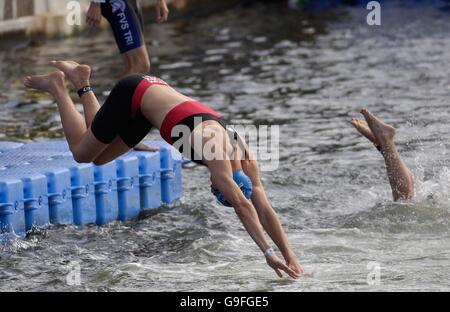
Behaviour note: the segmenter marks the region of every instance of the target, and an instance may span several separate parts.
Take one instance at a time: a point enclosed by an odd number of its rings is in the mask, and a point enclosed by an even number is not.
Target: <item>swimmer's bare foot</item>
[[[70,80],[77,90],[89,85],[89,82],[91,74],[91,70],[90,66],[78,64],[77,62],[71,61],[51,61],[50,64],[56,68],[64,72],[67,78]]]
[[[53,94],[58,91],[65,88],[65,82],[64,80],[65,76],[63,72],[59,71],[56,71],[46,75],[30,76],[26,77],[24,81],[24,87],[32,89],[39,91],[46,92]]]
[[[365,118],[370,129],[374,135],[377,141],[381,147],[388,145],[393,143],[396,132],[395,128],[391,126],[380,121],[379,119],[366,109],[362,109],[361,113]]]
[[[155,152],[160,150],[160,148],[158,147],[149,146],[143,143],[140,143],[134,147],[134,150],[138,151]]]
[[[352,118],[351,122],[358,132],[360,133],[370,141],[377,146],[379,146],[379,144],[376,138],[369,127],[366,121],[358,118]]]

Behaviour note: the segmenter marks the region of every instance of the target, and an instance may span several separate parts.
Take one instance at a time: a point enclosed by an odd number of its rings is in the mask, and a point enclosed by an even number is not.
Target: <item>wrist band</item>
[[[84,87],[79,90],[78,89],[78,94],[80,98],[85,94],[85,93],[90,92],[92,91],[93,93],[93,88],[90,86],[86,86]]]
[[[270,255],[274,253],[274,249],[271,247],[269,248],[264,251],[264,255],[266,256]]]

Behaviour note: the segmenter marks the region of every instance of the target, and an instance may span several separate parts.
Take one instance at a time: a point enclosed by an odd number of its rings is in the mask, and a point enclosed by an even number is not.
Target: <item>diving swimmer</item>
[[[248,233],[264,254],[267,263],[281,278],[283,271],[293,278],[299,278],[303,273],[303,269],[289,242],[275,210],[271,206],[260,178],[259,165],[246,144],[234,130],[228,126],[220,114],[203,104],[178,92],[161,79],[140,74],[129,75],[118,82],[101,107],[90,85],[91,68],[87,65],[81,65],[73,61],[51,61],[50,64],[58,70],[46,75],[25,77],[24,83],[25,87],[51,94],[56,101],[61,118],[63,130],[74,158],[77,162],[101,165],[111,161],[130,150],[144,138],[152,128],[157,128],[165,140],[195,161],[204,165],[209,169],[212,190],[220,202],[232,207]],[[78,92],[84,109],[84,117],[77,111],[65,85],[65,77],[69,80]],[[264,230],[276,245],[284,258],[284,263],[278,256],[266,238]],[[188,130],[187,141],[192,144],[176,146],[181,141],[186,141],[186,136],[180,135]],[[207,146],[212,146],[213,157],[207,151]]]
[[[392,126],[382,122],[376,116],[366,109],[362,109],[361,113],[365,119],[354,118],[350,121],[357,131],[374,144],[377,149],[379,150],[385,161],[388,176],[392,191],[394,201],[411,199],[414,194],[414,178],[411,171],[402,159],[397,149],[394,139],[397,130]]]

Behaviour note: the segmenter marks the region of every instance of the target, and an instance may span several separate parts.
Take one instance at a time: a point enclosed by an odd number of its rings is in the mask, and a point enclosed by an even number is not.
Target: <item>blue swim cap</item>
[[[233,172],[233,179],[241,190],[246,198],[250,199],[252,195],[252,183],[249,177],[241,170]],[[212,189],[214,190],[212,190],[218,201],[223,205],[228,207],[232,207],[232,206],[224,197],[220,191]]]

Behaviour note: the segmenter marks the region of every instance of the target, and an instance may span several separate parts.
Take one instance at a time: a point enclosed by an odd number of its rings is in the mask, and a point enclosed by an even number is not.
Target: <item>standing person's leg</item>
[[[125,66],[123,76],[135,73],[148,73],[151,67],[149,54],[146,46],[145,39],[143,35],[144,26],[144,22],[143,18],[142,11],[139,0],[128,0],[128,3],[134,13],[134,19],[132,15],[130,17],[135,25],[132,26],[132,28],[139,28],[141,36],[142,46],[128,51],[123,54],[124,62]]]
[[[123,77],[133,73],[147,73],[150,69],[150,62],[143,35],[143,28],[142,21],[139,17],[139,8],[137,3],[134,2],[137,0],[127,0],[121,1],[109,0],[101,5],[102,10],[102,14],[109,22],[113,31],[115,38],[117,44],[124,63],[124,69],[121,75]]]
[[[356,118],[352,119],[352,124],[356,129],[379,149],[384,158],[386,164],[387,172],[393,195],[394,201],[413,198],[414,192],[414,180],[413,175],[410,170],[401,158],[394,141],[396,130],[391,126],[382,122],[365,108],[361,111],[366,121]]]
[[[134,18],[131,20],[136,24],[130,27],[134,28],[139,29],[141,36],[142,45],[138,48],[128,51],[123,54],[124,62],[125,67],[123,75],[124,76],[136,73],[140,73],[145,74],[150,72],[150,58],[147,47],[145,44],[145,39],[143,34],[144,30],[144,18],[142,14],[142,10],[140,0],[128,0],[128,4],[132,9],[134,13]]]
[[[151,67],[150,61],[147,48],[144,43],[144,45],[140,47],[126,52],[122,54],[124,60],[125,66],[124,70],[122,74],[122,77],[135,73],[141,73],[145,74],[149,72]]]
[[[79,162],[91,162],[108,146],[95,138],[92,132],[86,126],[84,118],[76,109],[71,99],[65,86],[64,73],[59,71],[47,75],[37,76],[27,76],[23,84],[28,88],[49,93],[53,96],[57,104],[60,114],[64,133],[75,160]]]

